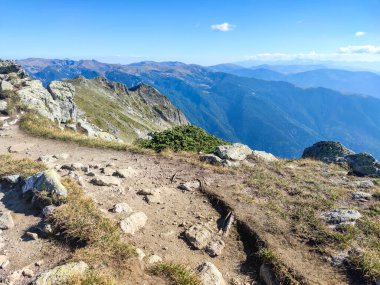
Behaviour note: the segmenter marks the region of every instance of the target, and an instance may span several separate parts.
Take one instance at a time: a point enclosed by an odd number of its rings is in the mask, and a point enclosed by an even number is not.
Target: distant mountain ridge
[[[336,90],[345,93],[369,95],[380,99],[380,75],[372,72],[360,71],[349,71],[336,69],[318,68],[312,70],[308,70],[300,72],[284,73],[278,71],[278,70],[286,70],[285,67],[282,69],[277,66],[267,66],[247,68],[241,67],[236,65],[232,66],[229,64],[223,64],[210,67],[215,71],[224,72],[239,76],[250,77],[265,80],[284,81],[289,82],[297,86],[306,88],[311,87],[323,87]],[[296,70],[295,66],[292,70]]]
[[[95,62],[77,61],[73,63],[61,62],[41,68],[24,64],[27,71],[34,71],[31,75],[46,82],[54,77],[61,79],[86,73],[95,72],[113,81],[121,82],[130,87],[142,82],[153,86],[164,94],[183,112],[190,122],[205,129],[209,132],[226,140],[242,142],[255,149],[264,150],[282,157],[299,157],[305,147],[321,140],[337,140],[357,152],[365,150],[380,158],[380,100],[370,97],[343,94],[326,88],[299,88],[289,83],[278,81],[268,81],[218,72],[206,67],[175,62],[144,62],[127,65],[112,65]],[[278,76],[275,72],[269,73],[264,69],[257,72]]]

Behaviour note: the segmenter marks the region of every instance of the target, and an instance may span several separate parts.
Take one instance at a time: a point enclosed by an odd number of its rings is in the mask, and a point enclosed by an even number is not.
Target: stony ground
[[[147,261],[151,255],[157,255],[167,262],[175,262],[195,268],[203,262],[210,261],[218,267],[227,281],[238,284],[253,284],[256,278],[252,268],[244,266],[247,258],[241,238],[234,225],[229,236],[223,239],[219,233],[218,223],[223,218],[210,203],[207,197],[198,190],[185,191],[178,189],[179,183],[196,181],[204,177],[216,189],[225,184],[231,174],[220,174],[198,167],[176,158],[167,158],[143,154],[84,148],[72,144],[31,137],[25,134],[16,125],[0,131],[0,154],[12,153],[17,157],[26,157],[34,159],[48,155],[68,154],[68,158],[48,159],[48,165],[56,168],[62,177],[71,174],[80,180],[88,196],[92,197],[103,211],[118,222],[126,218],[126,213],[114,213],[110,210],[115,204],[126,202],[134,211],[146,213],[148,220],[145,227],[132,236],[133,244],[144,251]],[[5,279],[15,272],[21,272],[26,268],[31,269],[35,275],[65,259],[68,254],[68,250],[48,240],[40,238],[36,240],[30,238],[25,233],[34,229],[41,219],[21,198],[8,189],[1,189],[1,197],[0,210],[10,210],[15,224],[13,229],[3,231],[0,235],[3,246],[0,250],[0,255],[5,255],[9,261],[9,265],[4,269],[0,269],[0,277]],[[220,256],[211,257],[203,250],[196,250],[184,237],[184,231],[196,224],[200,224],[212,232],[213,236],[224,240],[225,248]],[[115,170],[123,170],[125,178],[112,177],[116,186],[97,186],[90,182],[94,177],[108,179]],[[73,171],[61,169],[61,165],[79,163],[87,168]],[[32,277],[23,277],[15,284],[27,284]]]

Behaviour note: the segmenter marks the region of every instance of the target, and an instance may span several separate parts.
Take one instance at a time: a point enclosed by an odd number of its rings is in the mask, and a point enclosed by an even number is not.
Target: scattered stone
[[[376,161],[376,159],[371,155],[367,153],[357,153],[359,154],[354,154],[346,156],[346,160],[348,163],[354,174],[361,176],[380,176],[380,163]]]
[[[139,195],[143,195],[145,200],[150,204],[160,204],[162,203],[161,196],[161,190],[157,188],[155,189],[146,189],[140,190],[136,193]]]
[[[138,172],[137,170],[132,168],[133,167],[129,167],[125,169],[118,169],[112,174],[115,176],[117,176],[121,178],[127,178],[132,177],[138,174]]]
[[[71,277],[84,274],[88,270],[89,266],[83,261],[73,262],[58,266],[43,273],[39,275],[36,279],[33,284],[36,285],[44,285],[59,284],[63,284],[68,281]]]
[[[57,159],[61,160],[65,160],[69,158],[71,156],[67,153],[59,153],[61,154],[56,154],[53,156]]]
[[[22,274],[23,273],[19,270],[15,271],[9,275],[7,279],[8,279],[8,281],[7,285],[12,285],[16,284],[17,280],[18,282],[20,278],[21,280]]]
[[[111,212],[115,213],[119,213],[124,212],[129,213],[133,212],[132,208],[126,203],[117,203],[119,204],[115,204],[111,210]]]
[[[212,236],[211,232],[202,225],[200,224],[196,224],[192,226],[185,232],[185,236],[190,243],[197,249],[201,249],[205,248],[210,241],[212,237]]]
[[[107,176],[112,176],[115,172],[115,170],[109,167],[104,167],[106,168],[100,168],[101,173]]]
[[[50,164],[53,163],[57,161],[57,158],[55,156],[51,155],[45,155],[40,157],[36,160],[38,161],[46,164]]]
[[[236,161],[240,161],[245,160],[248,155],[252,154],[252,150],[246,145],[239,143],[233,143],[235,144],[218,146],[216,150],[216,155],[220,158],[222,159],[226,159]]]
[[[73,171],[80,171],[78,170],[86,171],[88,168],[84,165],[81,163],[74,163],[70,164],[66,164],[62,165],[61,169],[63,169]]]
[[[25,180],[25,184],[22,188],[23,193],[30,191],[36,192],[47,191],[52,195],[60,197],[67,197],[67,191],[60,181],[60,177],[56,171],[51,169],[41,172],[29,177]]]
[[[347,252],[340,252],[331,256],[330,261],[331,265],[335,267],[342,266],[348,256]]]
[[[182,183],[179,184],[178,188],[185,191],[190,191],[199,190],[200,186],[200,182],[196,180],[194,181],[193,181]]]
[[[0,230],[6,230],[14,228],[14,224],[12,216],[10,211],[0,212]]]
[[[320,160],[328,163],[339,162],[343,162],[345,157],[348,155],[354,154],[354,152],[345,147],[339,142],[327,141],[321,141],[316,143],[310,147],[306,148],[303,153],[302,158],[308,158]]]
[[[26,231],[25,236],[31,239],[32,240],[38,240],[39,238],[38,234],[33,232],[27,232]]]
[[[44,260],[40,260],[36,262],[35,265],[36,266],[40,267],[41,266],[44,264]]]
[[[118,178],[110,176],[104,176],[100,177],[100,176],[98,177],[94,177],[90,182],[95,185],[100,186],[120,186],[121,182]]]
[[[365,180],[363,181],[358,181],[354,182],[354,186],[359,187],[357,188],[362,188],[366,189],[373,188],[375,186],[373,182],[374,181],[369,180]]]
[[[354,192],[352,193],[352,197],[354,200],[358,200],[364,202],[370,200],[372,196],[370,193],[362,192]]]
[[[134,234],[145,226],[146,223],[148,218],[145,213],[141,212],[136,212],[131,214],[125,219],[120,222],[120,226],[123,232],[133,235]]]
[[[143,250],[139,248],[136,248],[136,250],[137,256],[139,261],[142,261],[145,257],[146,256]]]
[[[42,232],[47,236],[49,236],[53,234],[53,229],[51,225],[52,224],[46,223],[44,223],[41,229]]]
[[[152,255],[148,257],[147,262],[149,264],[153,264],[157,263],[162,262],[162,258],[160,256],[156,255]]]
[[[44,218],[46,218],[50,216],[56,208],[57,207],[53,205],[49,205],[45,207],[44,207],[42,211],[42,214]]]
[[[210,241],[205,248],[206,253],[208,253],[211,257],[215,257],[221,255],[223,250],[225,246],[225,243],[221,240],[217,240],[213,241]]]
[[[96,173],[91,171],[90,171],[86,173],[87,176],[94,177],[96,176]]]
[[[222,161],[222,165],[228,167],[239,167],[241,163],[241,161],[232,161],[227,159],[223,159]]]
[[[328,224],[334,225],[351,224],[353,223],[362,216],[357,210],[349,209],[334,209],[332,210],[321,214],[321,218],[325,220]]]
[[[197,269],[202,283],[204,285],[227,285],[227,283],[224,279],[221,273],[217,268],[215,265],[210,262],[205,262],[200,265],[199,265]]]
[[[262,264],[260,267],[259,274],[261,280],[267,285],[280,285],[280,283],[277,279],[273,269],[270,265],[266,264]]]
[[[23,269],[22,274],[22,275],[26,277],[31,278],[34,276],[34,272],[30,269],[27,268]]]
[[[10,184],[17,184],[20,180],[20,176],[18,175],[5,175],[7,176],[3,176],[0,180]]]
[[[0,269],[5,269],[9,264],[10,263],[6,255],[0,255]]]
[[[0,113],[7,112],[7,109],[8,105],[7,101],[4,100],[0,100]]]
[[[201,155],[200,158],[201,161],[206,162],[213,165],[221,165],[222,163],[222,159],[217,156],[213,154],[204,154],[206,155]]]
[[[266,151],[260,151],[254,150],[251,155],[253,158],[261,160],[268,162],[278,161],[278,157],[277,159],[273,154],[265,152]]]
[[[0,91],[13,91],[14,89],[13,85],[10,82],[3,80],[0,85]]]
[[[82,177],[77,173],[70,171],[70,174],[69,172],[68,176],[75,181],[81,186],[85,185],[84,184],[84,181]]]

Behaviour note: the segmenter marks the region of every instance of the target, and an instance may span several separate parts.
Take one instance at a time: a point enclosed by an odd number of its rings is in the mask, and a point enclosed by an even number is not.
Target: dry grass
[[[57,127],[54,123],[47,119],[35,113],[35,112],[30,111],[25,113],[21,119],[20,124],[21,129],[30,134],[34,136],[58,140],[62,141],[73,142],[82,146],[94,148],[112,149],[120,151],[127,150],[139,153],[152,153],[152,151],[145,150],[133,145],[109,141],[99,139],[95,138],[90,138],[84,134],[79,133],[72,130],[66,129],[62,130]]]
[[[77,275],[73,276],[68,280],[62,284],[60,285],[116,285],[118,284],[113,278],[107,277],[97,273],[93,272],[89,272],[89,273],[82,275]]]
[[[356,177],[348,177],[348,180],[344,178],[346,170],[339,166],[311,160],[300,160],[296,161],[281,161],[274,163],[259,163],[250,173],[244,184],[251,192],[239,193],[239,197],[245,196],[245,201],[255,204],[268,218],[267,223],[272,225],[266,230],[291,236],[300,241],[314,251],[325,255],[358,247],[363,250],[363,254],[356,256],[348,256],[352,266],[360,270],[368,280],[373,281],[380,277],[380,211],[379,202],[373,200],[364,204],[359,204],[351,198],[351,193],[355,191],[363,191],[354,187],[352,182],[361,179]],[[363,216],[358,222],[356,226],[344,226],[336,230],[330,228],[319,216],[322,212],[341,207],[359,209]],[[297,284],[289,281],[292,274],[290,269],[285,268],[278,257],[268,248],[269,255],[276,269],[281,280],[286,284]],[[379,185],[370,191],[378,193]]]
[[[73,260],[82,260],[100,272],[105,272],[106,274],[116,278],[122,278],[129,270],[131,259],[135,254],[134,248],[123,238],[123,234],[117,224],[100,211],[91,199],[85,196],[81,187],[74,182],[68,179],[63,179],[62,183],[68,190],[68,195],[67,202],[56,209],[49,219],[55,231],[60,233],[70,245],[78,246],[79,247],[73,254]]]
[[[159,276],[164,277],[168,281],[170,285],[201,285],[201,282],[194,272],[193,272],[185,266],[172,263],[159,263],[152,268],[152,273]]]
[[[47,168],[44,164],[37,162],[34,161],[30,159],[17,159],[10,155],[0,155],[0,178],[1,176],[10,175],[15,175],[15,174],[19,175],[23,178],[29,177],[30,176],[34,174],[47,169]]]

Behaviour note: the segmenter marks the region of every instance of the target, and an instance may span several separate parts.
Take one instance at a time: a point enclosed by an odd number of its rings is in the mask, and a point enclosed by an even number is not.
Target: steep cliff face
[[[166,97],[150,86],[143,84],[137,86],[129,89],[126,85],[108,80],[103,77],[97,77],[93,79],[87,79],[83,77],[77,77],[77,78],[67,81],[75,87],[76,91],[75,101],[79,108],[85,112],[90,121],[127,142],[130,142],[136,139],[146,137],[151,131],[159,131],[167,129],[177,125],[187,125],[188,121],[181,111],[174,106]]]
[[[177,125],[189,124],[186,117],[163,95],[153,88],[146,85],[139,85],[129,90],[124,84],[110,81],[102,77],[97,77],[91,80],[81,77],[68,81],[51,81],[45,88],[40,80],[34,80],[14,61],[0,61],[0,102],[1,112],[6,114],[12,100],[27,109],[34,110],[41,115],[56,123],[62,128],[68,128],[80,131],[91,137],[100,138],[113,141],[121,139],[127,142],[132,142],[139,138],[146,137],[149,132],[164,130]]]

